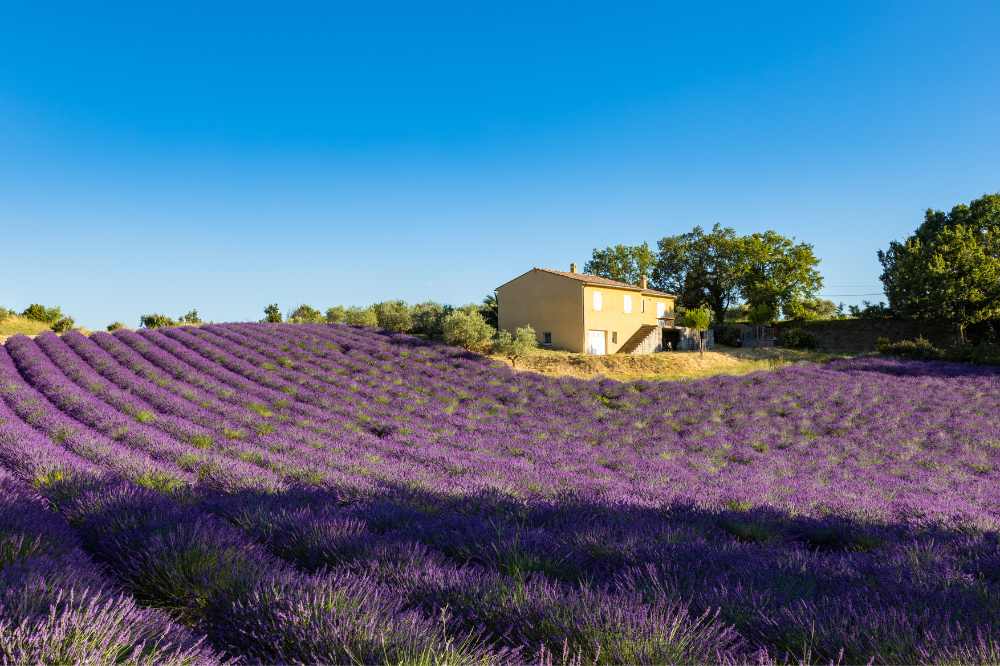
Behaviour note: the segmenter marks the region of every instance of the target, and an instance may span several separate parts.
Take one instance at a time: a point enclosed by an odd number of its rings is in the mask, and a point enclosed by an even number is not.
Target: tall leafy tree
[[[969,205],[959,204],[948,213],[931,210],[926,211],[924,221],[909,238],[902,242],[893,241],[887,250],[878,253],[883,269],[881,277],[891,309],[900,315],[925,320],[940,320],[957,325],[961,339],[965,340],[965,330],[968,325],[1000,317],[1000,192],[972,201]]]
[[[812,245],[796,242],[771,230],[761,233],[755,233],[740,240],[738,253],[740,268],[738,281],[740,294],[750,307],[765,306],[775,311],[780,310],[787,317],[794,317],[800,303],[812,301],[822,285],[822,279],[816,267],[820,261],[814,255]]]
[[[738,302],[740,295],[741,279],[745,271],[745,263],[742,249],[743,241],[732,228],[723,228],[716,223],[708,234],[698,225],[689,233],[665,237],[658,241],[658,250],[651,273],[653,286],[676,295],[685,307],[696,307],[706,303],[711,310],[717,323],[724,323],[726,310]]]
[[[593,250],[591,259],[584,266],[584,272],[634,285],[640,284],[642,276],[651,277],[656,257],[648,243],[643,243],[639,245],[629,246],[620,244],[601,249],[597,248]]]

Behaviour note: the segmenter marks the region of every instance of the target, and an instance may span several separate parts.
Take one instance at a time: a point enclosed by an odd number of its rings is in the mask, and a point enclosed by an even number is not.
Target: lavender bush
[[[868,358],[681,383],[585,381],[519,373],[463,351],[402,335],[340,325],[233,325],[12,338],[0,350],[0,500],[38,519],[0,522],[0,560],[4,611],[0,639],[2,661],[199,661],[409,663],[985,662],[1000,656],[1000,372],[971,366]],[[92,640],[70,641],[83,618],[104,632]],[[122,651],[92,656],[112,643]]]

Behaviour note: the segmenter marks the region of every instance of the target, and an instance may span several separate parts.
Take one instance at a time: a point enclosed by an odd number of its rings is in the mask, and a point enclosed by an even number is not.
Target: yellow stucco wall
[[[542,343],[544,332],[551,332],[553,347],[579,352],[583,351],[584,340],[583,325],[583,287],[582,283],[543,271],[533,270],[497,288],[499,328],[513,332],[517,327],[529,325],[536,331],[538,341]]]
[[[664,303],[666,313],[673,312],[674,303],[672,298],[655,296],[611,287],[587,285],[584,288],[584,325],[586,330],[599,330],[606,331],[606,350],[608,354],[616,353],[635,332],[644,324],[656,325],[657,321],[656,312],[656,302]],[[594,309],[594,292],[600,293],[602,306],[600,311]],[[630,296],[632,303],[632,313],[625,313],[625,296]],[[642,308],[645,301],[645,312]]]
[[[500,328],[512,332],[519,326],[530,325],[535,329],[539,342],[543,341],[544,332],[552,332],[552,347],[578,352],[586,351],[587,330],[606,331],[606,353],[616,353],[643,324],[656,324],[656,302],[663,303],[667,313],[674,311],[674,298],[661,297],[613,287],[587,285],[573,279],[538,270],[532,270],[497,288]],[[594,292],[601,293],[602,307],[600,311],[594,310]],[[632,313],[624,312],[624,299],[626,295],[631,297]]]

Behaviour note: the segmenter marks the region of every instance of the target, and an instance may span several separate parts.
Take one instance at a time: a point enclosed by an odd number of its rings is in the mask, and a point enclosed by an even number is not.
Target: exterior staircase
[[[656,351],[662,346],[662,335],[660,326],[656,325],[643,325],[624,343],[617,353],[622,354],[649,353]],[[652,335],[655,339],[649,340]]]

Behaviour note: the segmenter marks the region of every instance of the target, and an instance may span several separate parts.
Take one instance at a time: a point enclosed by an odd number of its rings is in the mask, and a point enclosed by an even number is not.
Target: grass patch
[[[531,371],[552,376],[568,376],[586,379],[605,377],[620,381],[655,381],[697,379],[717,375],[741,375],[764,370],[772,370],[797,362],[823,362],[844,356],[820,352],[774,348],[746,349],[717,346],[714,350],[705,352],[704,358],[696,351],[678,351],[639,355],[612,354],[597,356],[547,349],[537,349],[518,361],[517,369]],[[508,360],[493,355],[494,360],[509,364]]]

